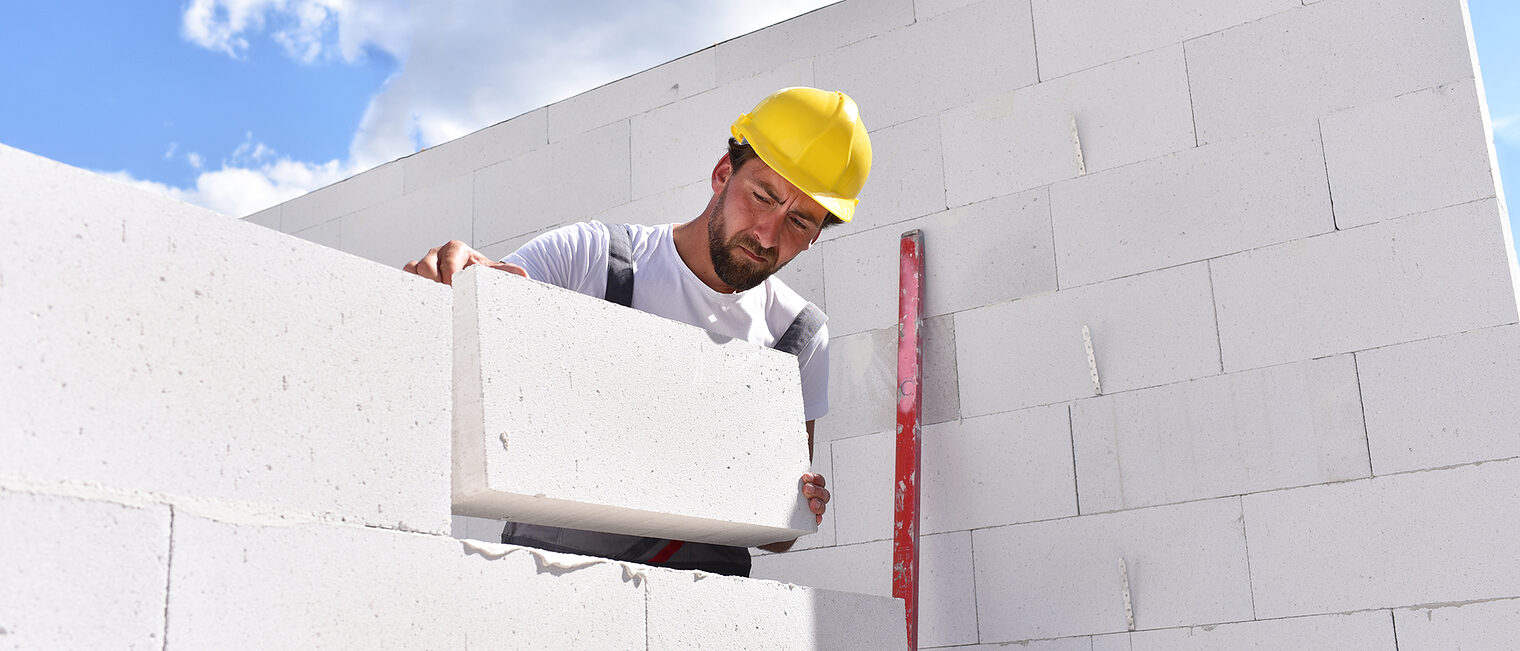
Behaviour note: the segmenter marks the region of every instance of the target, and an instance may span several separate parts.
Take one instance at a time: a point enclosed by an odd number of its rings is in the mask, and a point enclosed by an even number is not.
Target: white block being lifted
[[[810,468],[797,363],[792,356],[566,290],[488,269],[472,267],[455,276],[453,509],[455,513],[590,530],[745,546],[792,539],[815,530],[814,520],[799,492],[800,476]]]

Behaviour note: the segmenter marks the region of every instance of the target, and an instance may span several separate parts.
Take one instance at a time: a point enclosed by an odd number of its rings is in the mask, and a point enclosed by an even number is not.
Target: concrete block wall
[[[903,648],[901,600],[751,579],[732,579],[449,537],[452,298],[449,288],[362,259],[158,196],[0,145],[0,329],[7,341],[0,353],[0,580],[0,645],[9,648],[694,648]],[[778,493],[794,507],[797,469]],[[805,468],[798,402],[796,459]],[[711,351],[687,356],[700,365]]]
[[[855,223],[832,230],[780,275],[831,313],[831,414],[820,421],[814,468],[828,475],[836,496],[822,529],[786,554],[757,554],[756,575],[881,594],[888,592],[897,235],[914,227],[925,232],[927,268],[922,646],[1026,645],[1036,649],[1503,648],[1520,636],[1520,586],[1511,575],[1517,389],[1517,269],[1463,0],[1275,0],[1118,3],[1056,0],[846,0],[415,155],[376,171],[404,195],[468,174],[475,198],[498,187],[562,190],[557,154],[601,141],[608,155],[579,163],[587,198],[519,197],[531,213],[475,202],[469,234],[418,213],[409,225],[365,237],[396,239],[394,266],[454,237],[501,256],[546,227],[588,218],[645,223],[680,222],[699,214],[729,121],[775,87],[801,83],[847,90],[860,102],[878,156]],[[1081,328],[1090,328],[1102,393],[1092,384]],[[352,225],[358,202],[331,210],[327,221]],[[491,146],[512,128],[542,138]],[[1126,581],[1135,630],[1123,614]],[[267,223],[296,202],[255,217]],[[372,192],[372,206],[399,202]]]

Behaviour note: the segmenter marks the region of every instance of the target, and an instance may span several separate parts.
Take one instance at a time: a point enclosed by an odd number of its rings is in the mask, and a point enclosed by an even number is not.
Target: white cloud
[[[186,154],[187,161],[193,168],[198,170],[202,168],[203,160],[199,154],[194,152],[190,152]]]
[[[190,189],[167,188],[172,196],[240,216],[380,164],[463,135],[541,106],[826,4],[826,0],[777,0],[767,3],[720,3],[703,0],[585,0],[573,3],[529,3],[488,0],[191,0],[183,15],[183,34],[191,42],[236,58],[246,57],[252,39],[266,33],[290,57],[305,62],[362,60],[370,51],[381,51],[399,63],[399,68],[371,99],[350,142],[346,161],[316,164],[285,160],[249,136],[218,170],[204,172]],[[306,174],[289,174],[283,165],[307,170]]]
[[[219,169],[200,173],[192,187],[182,188],[136,178],[126,171],[99,173],[140,188],[236,217],[242,217],[302,195],[309,191],[344,179],[357,171],[336,160],[318,164],[302,162],[281,158],[261,165],[244,167],[224,165]]]
[[[1520,115],[1508,115],[1506,116],[1493,116],[1491,121],[1495,139],[1511,146],[1520,147]]]

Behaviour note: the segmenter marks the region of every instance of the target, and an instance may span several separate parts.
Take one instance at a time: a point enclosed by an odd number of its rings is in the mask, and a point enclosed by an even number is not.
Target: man
[[[810,454],[814,420],[827,412],[827,331],[821,313],[772,275],[815,242],[824,227],[851,220],[871,164],[870,142],[852,99],[842,93],[790,87],[773,93],[733,123],[728,150],[711,172],[712,196],[702,214],[688,223],[655,227],[607,225],[597,222],[575,223],[540,236],[497,263],[457,240],[431,250],[419,261],[408,262],[404,270],[448,284],[457,270],[479,263],[609,300],[756,344],[776,347],[799,356]],[[671,567],[747,576],[751,565],[747,549],[671,541],[508,523],[502,541]],[[821,474],[803,474],[801,490],[819,523],[830,496]],[[794,540],[763,547],[774,552],[789,548]]]

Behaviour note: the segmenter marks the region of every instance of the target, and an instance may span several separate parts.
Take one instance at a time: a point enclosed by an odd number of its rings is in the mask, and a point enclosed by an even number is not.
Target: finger
[[[451,284],[454,274],[476,262],[476,256],[474,251],[460,242],[452,241],[440,250],[439,259],[439,266],[440,280],[445,284]]]
[[[402,267],[403,271],[410,273],[417,273],[418,261],[414,260],[409,261]]]
[[[823,475],[815,473],[811,473],[807,474],[813,479],[809,480],[805,480],[811,483],[821,487],[826,485],[826,481]]]
[[[815,514],[815,524],[820,525],[821,525],[822,517],[824,517],[820,514]]]
[[[826,504],[817,498],[809,500],[809,509],[816,515],[822,516],[826,509]]]
[[[810,494],[811,496],[820,500],[826,504],[831,499],[831,495],[829,491],[821,487],[813,486]]]
[[[439,249],[435,247],[428,252],[422,259],[418,261],[415,272],[419,275],[438,282],[439,278],[437,266]]]

